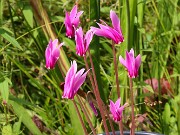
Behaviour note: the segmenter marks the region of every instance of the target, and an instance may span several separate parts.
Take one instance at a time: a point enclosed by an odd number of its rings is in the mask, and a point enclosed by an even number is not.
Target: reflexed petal
[[[86,76],[89,70],[85,72],[82,76],[78,78],[78,81],[77,79],[74,85],[74,93],[76,93],[84,82],[86,78]]]
[[[126,67],[126,61],[121,57],[123,56],[119,56],[119,59],[120,63]]]
[[[110,110],[113,115],[115,115],[116,111],[116,107],[113,101],[111,99],[110,101]]]
[[[71,66],[66,75],[65,79],[65,83],[64,87],[69,84],[72,79],[73,81],[72,77],[76,75],[75,74],[77,70],[77,65],[76,61],[73,61],[73,63],[71,63]]]
[[[118,17],[115,12],[111,10],[110,13],[110,17],[112,21],[112,24],[114,28],[117,32],[121,33],[120,26],[120,21]]]
[[[116,108],[119,108],[120,107],[121,99],[120,97],[115,103]]]
[[[79,25],[80,21],[80,19],[79,19],[81,15],[83,12],[84,11],[81,11],[77,13],[77,15],[72,22],[72,24],[76,27]]]
[[[84,39],[85,41],[84,40],[85,44],[85,50],[86,52],[88,48],[90,43],[92,40],[94,33],[93,34],[92,30],[88,30],[86,34]]]
[[[85,70],[83,67],[82,69],[77,72],[75,76],[75,81],[79,79],[81,77]]]
[[[77,5],[75,5],[72,9],[70,13],[70,19],[72,20],[76,17],[77,11]]]
[[[54,48],[55,46],[56,48],[56,46],[58,43],[58,39],[55,39],[52,43]]]
[[[84,50],[83,39],[83,32],[81,26],[80,28],[76,30],[75,34],[76,48],[76,53],[80,56],[82,56],[84,54]]]
[[[133,59],[126,50],[126,67],[129,73],[130,77],[133,77],[134,68],[133,67]]]
[[[65,23],[64,21],[65,26],[71,25],[71,21],[69,15],[69,13],[67,11],[65,14]]]
[[[133,59],[134,57],[134,51],[132,47],[129,53],[129,54]]]
[[[113,38],[113,34],[111,32],[110,33],[108,29],[101,29],[93,27],[91,27],[92,30],[96,35],[105,37],[111,39],[112,36]]]
[[[141,63],[141,55],[139,54],[135,59],[135,69],[138,71],[139,68]]]

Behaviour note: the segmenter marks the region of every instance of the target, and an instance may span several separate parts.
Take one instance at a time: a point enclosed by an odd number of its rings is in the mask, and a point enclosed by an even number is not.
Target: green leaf
[[[170,106],[167,102],[165,105],[164,111],[162,116],[163,120],[163,125],[165,134],[169,134],[170,132],[169,125],[171,117],[171,113]]]
[[[72,101],[68,100],[69,106],[69,112],[71,120],[72,125],[74,129],[78,129],[79,130],[74,130],[74,134],[77,135],[83,135],[84,134],[82,126],[78,117],[77,113],[73,104]]]
[[[23,124],[28,128],[30,132],[36,135],[42,135],[42,134],[41,132],[32,120],[31,116],[29,114],[24,107],[15,102],[11,100],[9,100],[9,104],[11,104],[13,109],[13,110],[18,117],[20,119],[21,119]]]
[[[11,125],[5,125],[7,126],[3,126],[2,133],[2,135],[12,135],[12,129]]]
[[[63,40],[64,44],[65,42],[65,46],[66,46],[74,53],[76,53],[75,46],[76,46],[74,42],[68,38],[64,37]]]
[[[30,6],[25,6],[25,8],[23,10],[23,14],[26,20],[32,29],[33,27],[33,14],[32,10]]]
[[[0,29],[0,35],[8,41],[15,47],[20,48],[18,49],[24,50],[22,48],[16,40],[15,38],[11,37],[8,33],[8,32],[1,28]]]
[[[154,91],[151,85],[149,85],[144,82],[140,82],[138,85],[139,86],[143,87],[143,88],[148,90],[149,92],[154,93]],[[133,87],[137,87],[138,86],[136,85]]]
[[[11,82],[8,78],[4,78],[6,79],[2,82],[0,82],[0,89],[1,95],[3,99],[3,101],[4,101],[8,102],[9,94],[9,86],[8,86],[10,82],[11,84]]]
[[[21,121],[22,117],[20,117],[18,122],[15,122],[13,126],[13,134],[17,134],[16,135],[20,134],[20,130],[22,119]]]

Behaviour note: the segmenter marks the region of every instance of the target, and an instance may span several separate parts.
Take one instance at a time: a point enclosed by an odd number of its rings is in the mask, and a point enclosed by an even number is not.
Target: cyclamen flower
[[[82,27],[81,27],[75,31],[75,35],[76,47],[76,54],[80,56],[85,56],[87,50],[92,39],[94,34],[93,33],[91,30],[87,31],[86,35],[84,37]]]
[[[75,5],[69,14],[67,11],[65,14],[65,22],[64,22],[66,30],[66,36],[68,36],[70,38],[74,37],[74,34],[75,30],[78,26],[80,22],[80,19],[79,19],[81,15],[83,12],[84,11],[77,12],[77,5]]]
[[[64,90],[62,98],[73,99],[74,99],[74,97],[77,92],[81,86],[84,82],[86,78],[86,76],[88,72],[87,70],[83,75],[83,73],[85,69],[83,68],[77,72],[77,65],[76,61],[72,61],[74,62],[71,62],[71,66],[66,75],[65,79]]]
[[[113,119],[113,120],[117,122],[121,120],[122,118],[122,113],[126,104],[125,103],[122,107],[121,105],[120,107],[121,99],[120,97],[114,104],[114,102],[110,100],[110,112],[112,113]]]
[[[128,71],[129,76],[130,78],[134,78],[138,76],[138,72],[141,62],[141,57],[140,53],[135,59],[134,54],[134,50],[132,49],[131,48],[130,52],[127,52],[126,50],[126,59],[124,60],[121,55],[119,58],[120,63],[124,65]]]
[[[120,26],[120,21],[118,17],[115,12],[111,10],[110,12],[110,16],[112,23],[113,28],[109,26],[104,22],[105,25],[104,25],[97,23],[98,24],[100,28],[91,27],[91,28],[97,36],[102,36],[110,39],[114,41],[114,43],[118,44],[124,41],[124,36],[123,38],[122,32]]]
[[[58,42],[58,39],[55,39],[53,42],[50,38],[50,40],[45,52],[46,64],[46,68],[49,69],[53,69],[56,63],[59,58],[60,54],[60,47],[64,44],[62,43],[58,45],[57,46]]]

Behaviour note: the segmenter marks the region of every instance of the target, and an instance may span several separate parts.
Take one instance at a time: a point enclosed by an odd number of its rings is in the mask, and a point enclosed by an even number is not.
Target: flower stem
[[[130,78],[130,85],[131,97],[131,101],[132,115],[132,122],[131,131],[131,135],[134,135],[135,129],[135,123],[134,110],[134,101],[133,88],[132,89],[133,85],[133,82],[131,76]]]
[[[58,59],[57,63],[60,71],[63,78],[65,78],[65,75],[62,69],[61,65],[61,61],[59,60]]]
[[[117,91],[118,98],[120,98],[120,90],[119,86],[118,73],[118,69],[117,65],[116,56],[115,44],[112,40],[112,46],[113,54],[114,58],[113,56],[114,66],[116,79]],[[123,126],[122,119],[119,123],[120,133],[122,135],[123,135]]]
[[[85,109],[79,96],[77,94],[77,98],[80,104],[81,108],[83,111],[88,122],[91,129],[93,133],[93,135],[96,135],[96,132],[92,124],[91,120],[90,120],[88,115]]]
[[[112,123],[112,120],[110,119],[108,110],[106,109],[106,106],[103,104],[104,107],[104,110],[105,110],[106,114],[109,121],[110,125],[113,135],[115,135],[115,130],[114,130],[113,123]],[[92,77],[90,72],[88,72],[88,76],[90,78],[90,82],[91,82],[92,86],[95,91],[95,85]],[[89,70],[89,66],[87,62],[87,58],[86,58],[86,55],[84,56],[84,61],[86,66],[86,70]],[[102,102],[103,103],[103,102]]]
[[[72,100],[74,105],[79,118],[84,131],[85,135],[88,135],[87,131],[85,127],[85,125],[83,121],[77,106],[75,101],[73,100]]]
[[[105,105],[103,104],[105,112],[106,112],[108,120],[109,120],[110,125],[113,135],[116,135],[115,132],[113,124],[111,119],[110,118],[109,113]]]
[[[90,61],[92,69],[92,72],[94,77],[95,87],[94,91],[97,102],[101,115],[103,123],[103,125],[105,129],[106,134],[109,135],[109,131],[107,126],[106,119],[104,114],[102,101],[100,95],[98,88],[97,79],[96,81],[96,76],[94,68],[94,63],[93,65],[92,57],[90,53],[90,51],[88,48],[89,58],[90,56]]]
[[[93,88],[93,90],[95,90],[95,86],[90,70],[88,73],[88,76],[90,80],[91,84]],[[87,72],[89,69],[89,65],[88,64],[86,54],[84,57],[84,60]]]

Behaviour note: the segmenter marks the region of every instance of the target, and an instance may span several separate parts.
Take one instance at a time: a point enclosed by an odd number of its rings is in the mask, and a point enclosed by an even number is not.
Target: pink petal
[[[76,18],[77,10],[77,5],[75,5],[72,9],[70,13],[70,19],[73,20],[74,20],[75,16]]]
[[[128,54],[130,53],[126,52],[126,66],[128,67],[126,67],[129,73],[130,78],[131,77],[135,77],[134,76],[133,72],[134,74],[134,70],[133,66],[134,68],[133,64],[134,58],[130,57],[132,56]]]
[[[115,12],[111,10],[110,13],[110,17],[112,21],[112,24],[114,28],[117,32],[121,33],[120,26],[120,21],[118,17]]]
[[[72,19],[72,24],[73,24],[75,28],[77,28],[80,22],[80,18],[79,20],[81,13],[82,15],[83,11],[79,11],[81,12],[78,12],[76,17],[75,17],[73,21]]]
[[[76,80],[74,81],[78,81],[80,77],[81,77],[85,70],[83,67],[82,69],[77,72],[74,79]]]
[[[91,26],[91,30],[98,36],[101,36],[111,39],[115,40],[113,34],[112,33],[107,27],[100,24],[98,25],[102,28],[105,28],[103,29],[92,27]]]
[[[64,22],[65,26],[71,25],[71,21],[69,15],[69,13],[67,11],[65,14],[65,21]]]
[[[134,51],[132,47],[129,53],[129,54],[133,59],[134,57]]]
[[[141,55],[139,54],[135,59],[135,68],[138,72],[138,70],[141,64]]]
[[[76,93],[84,82],[86,78],[86,76],[89,70],[87,71],[80,77],[78,79],[75,83],[74,86],[74,93]]]
[[[126,61],[121,57],[123,56],[119,56],[119,59],[120,63],[126,67]]]
[[[71,63],[71,66],[68,71],[65,78],[65,86],[64,86],[65,88],[66,84],[69,84],[72,79],[73,81],[72,77],[76,75],[75,74],[77,70],[77,65],[76,61],[73,61],[73,63]]]
[[[113,115],[115,115],[116,111],[116,107],[113,101],[111,99],[110,101],[110,110]]]
[[[92,40],[94,34],[91,29],[89,30],[88,30],[85,36],[85,40],[84,38],[85,42],[85,46],[86,44],[85,49],[86,52],[88,48],[90,43]]]
[[[80,56],[82,56],[84,54],[84,50],[83,39],[83,32],[81,26],[80,28],[76,30],[75,34],[76,48],[76,53]]]
[[[120,107],[121,99],[120,97],[115,103],[116,108],[119,108]]]

